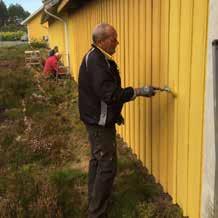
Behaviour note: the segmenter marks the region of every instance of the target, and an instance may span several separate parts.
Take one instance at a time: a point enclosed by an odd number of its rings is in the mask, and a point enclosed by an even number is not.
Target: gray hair
[[[100,23],[102,24],[99,24],[95,27],[93,31],[92,36],[93,43],[97,43],[98,41],[106,39],[108,36],[108,28],[113,28],[110,24],[104,23]]]

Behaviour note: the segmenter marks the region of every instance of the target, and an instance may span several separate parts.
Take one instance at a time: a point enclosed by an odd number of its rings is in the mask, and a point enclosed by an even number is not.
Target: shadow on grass
[[[177,205],[173,205],[171,199],[167,194],[163,193],[162,187],[158,184],[156,184],[154,178],[146,172],[139,161],[132,155],[131,150],[126,147],[123,142],[119,138],[119,151],[118,172],[117,179],[116,177],[114,191],[112,197],[112,204],[110,210],[109,218],[182,218],[182,210]]]

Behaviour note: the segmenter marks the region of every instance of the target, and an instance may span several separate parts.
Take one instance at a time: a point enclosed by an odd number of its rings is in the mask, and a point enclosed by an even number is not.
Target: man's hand
[[[155,89],[151,86],[143,86],[145,87],[137,88],[135,90],[136,96],[140,96],[151,97],[155,95],[156,93],[155,94]]]

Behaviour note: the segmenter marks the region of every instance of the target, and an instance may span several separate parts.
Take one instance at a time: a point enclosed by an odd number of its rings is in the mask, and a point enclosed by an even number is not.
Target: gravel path
[[[7,47],[19,45],[23,44],[27,44],[29,42],[25,41],[24,42],[22,41],[0,41],[0,47]]]

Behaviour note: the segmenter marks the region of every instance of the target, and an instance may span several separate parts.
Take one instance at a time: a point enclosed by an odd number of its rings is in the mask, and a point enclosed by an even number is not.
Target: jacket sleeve
[[[118,86],[114,80],[114,79],[109,70],[107,63],[104,59],[99,59],[90,57],[88,64],[88,71],[89,71],[91,75],[92,81],[89,81],[92,83],[95,94],[108,105],[119,103],[117,104],[122,104],[131,100],[134,94],[134,90],[132,87],[122,88]]]

